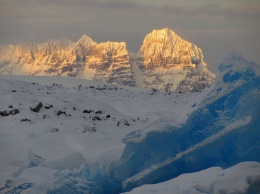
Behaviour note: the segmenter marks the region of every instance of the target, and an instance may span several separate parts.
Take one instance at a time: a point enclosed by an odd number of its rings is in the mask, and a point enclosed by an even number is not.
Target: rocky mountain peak
[[[176,33],[168,28],[163,28],[165,29],[157,30],[153,30],[151,33],[147,34],[147,35],[144,40],[144,44],[146,42],[152,42],[150,41],[157,42],[164,42],[162,43],[173,42],[176,36],[177,39],[178,38]]]
[[[128,57],[129,59],[128,52],[126,47],[126,43],[124,42],[113,42],[107,41],[109,42],[103,42],[99,44],[100,48],[102,48],[104,52],[108,54],[110,53],[110,55],[118,55],[122,56],[124,55]]]
[[[201,49],[195,45],[183,39],[172,30],[168,28],[165,28],[160,30],[154,30],[148,34],[146,36],[140,49],[139,53],[140,53],[142,57],[135,61],[139,66],[139,67],[144,73],[143,80],[138,82],[140,86],[141,85],[145,85],[147,87],[151,87],[160,89],[173,90],[179,90],[187,92],[190,91],[201,91],[206,88],[210,86],[214,79],[214,74],[208,71],[206,67],[207,66]]]
[[[84,47],[90,47],[92,45],[98,44],[90,38],[90,37],[85,34],[83,34],[81,38],[75,43],[75,46]]]
[[[138,54],[132,54],[130,56],[125,42],[110,42],[112,41],[98,43],[94,41],[88,36],[84,34],[78,41],[74,42],[67,40],[58,41],[54,40],[39,44],[24,43],[0,48],[0,74],[20,74],[43,75],[54,75],[76,77],[123,85],[170,90],[180,90],[186,92],[196,92],[201,91],[210,85],[214,81],[214,76],[207,70],[202,51],[199,47],[183,39],[168,27],[160,30],[154,30],[148,34],[145,38]]]
[[[204,57],[200,48],[193,44],[183,39],[179,36],[173,31],[167,28],[160,30],[154,30],[146,36],[144,40],[141,48],[139,53],[143,54],[144,60],[144,64],[147,68],[152,67],[158,67],[162,66],[164,67],[168,66],[181,65],[179,64],[188,65],[195,64],[204,63]]]

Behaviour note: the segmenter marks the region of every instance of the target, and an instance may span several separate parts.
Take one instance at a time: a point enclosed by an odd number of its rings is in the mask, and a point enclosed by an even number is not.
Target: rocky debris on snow
[[[117,126],[119,126],[123,124],[126,126],[130,126],[129,122],[125,119],[122,119],[117,122]]]
[[[32,121],[30,119],[26,118],[25,119],[21,119],[21,122],[26,122],[29,121],[27,122]]]
[[[96,116],[92,117],[92,120],[95,121],[96,120],[101,121],[101,119],[98,115],[94,115]]]
[[[94,113],[96,114],[104,114],[105,112],[106,111],[99,110]]]
[[[49,115],[45,114],[42,116],[42,119],[45,119],[51,117]]]
[[[59,129],[57,128],[51,128],[50,132],[53,133],[59,132]]]
[[[43,105],[40,101],[39,104],[38,102],[36,106],[36,104],[32,104],[30,107],[30,110],[34,112],[38,113],[43,106]]]
[[[106,85],[102,86],[98,85],[99,86],[95,88],[98,90],[106,90],[107,89]]]
[[[79,130],[79,131],[84,133],[88,132],[93,133],[97,131],[96,128],[96,127],[84,125],[82,126],[81,126],[75,129],[78,130]]]
[[[64,87],[62,86],[64,85],[60,84],[53,83],[52,86],[59,87],[59,88]]]
[[[130,126],[129,122],[126,120],[124,120],[124,124],[127,126]]]
[[[18,109],[14,109],[9,111],[9,115],[15,115],[19,113],[20,111]]]
[[[89,116],[89,119],[92,119],[94,121],[98,120],[96,121],[106,120],[112,116],[108,114],[105,116],[104,113],[105,115],[105,111],[103,110],[97,110],[99,111],[85,109],[84,111],[83,109],[83,113],[87,113],[88,114],[92,113],[92,116]],[[104,117],[100,116],[103,115],[104,115]],[[85,115],[84,118],[86,119]],[[94,113],[94,117],[93,115]]]
[[[47,105],[46,104],[45,109],[48,109],[53,108],[53,105]]]
[[[151,91],[150,95],[155,95],[153,94],[157,93],[158,90],[154,88],[152,88]]]
[[[21,112],[17,109],[12,109],[14,110],[11,110],[7,111],[9,110],[0,111],[0,116],[5,117],[11,115],[15,115]]]
[[[92,133],[97,131],[95,127],[86,127],[83,131],[84,133],[88,132]]]
[[[0,114],[2,117],[9,116],[9,112],[8,114],[7,110],[3,111],[0,111]]]
[[[94,112],[93,110],[83,110],[83,113],[89,113],[87,114]]]
[[[59,115],[64,114],[66,116],[68,116],[66,112],[64,111],[58,111],[57,114],[57,116],[61,116]]]

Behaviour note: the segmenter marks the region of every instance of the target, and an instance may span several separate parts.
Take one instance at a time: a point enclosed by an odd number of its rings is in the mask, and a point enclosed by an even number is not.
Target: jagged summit
[[[177,39],[179,36],[172,30],[168,28],[163,28],[165,29],[157,30],[153,30],[151,33],[147,34],[144,40],[144,43],[149,40],[150,41],[158,42],[162,43],[173,42],[175,38],[175,35]]]
[[[94,40],[85,34],[83,34],[80,39],[75,43],[78,44],[87,45],[98,44],[94,41],[92,41]]]
[[[200,48],[193,44],[183,39],[179,36],[173,31],[168,28],[165,28],[161,30],[154,30],[146,36],[141,47],[140,51],[144,56],[144,62],[145,66],[151,67],[158,66],[162,66],[183,64],[185,65],[194,64],[196,65],[200,63],[205,64],[204,57]]]
[[[169,28],[165,28],[160,30],[154,30],[148,34],[146,36],[141,47],[139,52],[143,57],[141,61],[137,62],[139,65],[139,67],[145,71],[143,81],[144,85],[160,89],[172,90],[191,91],[201,91],[206,88],[210,86],[214,79],[214,74],[208,71],[206,67],[207,66],[201,49],[195,45],[183,39],[173,31]]]
[[[215,77],[207,70],[202,51],[199,47],[183,39],[168,27],[160,30],[154,30],[148,34],[145,38],[138,54],[132,54],[130,56],[125,42],[110,42],[112,41],[98,43],[85,34],[75,42],[68,40],[52,40],[45,43],[35,44],[28,43],[11,46],[1,47],[0,52],[0,74],[19,74],[42,75],[52,75],[75,77],[123,85],[170,90],[180,90],[186,92],[199,92],[210,86]]]
[[[89,41],[93,41],[94,42],[90,37],[85,34],[83,34],[79,40]]]

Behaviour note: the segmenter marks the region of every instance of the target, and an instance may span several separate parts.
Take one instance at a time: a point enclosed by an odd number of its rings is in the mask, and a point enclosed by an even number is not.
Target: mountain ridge
[[[61,76],[76,77],[115,84],[169,90],[181,90],[185,92],[199,92],[210,86],[214,79],[214,75],[207,70],[202,50],[195,45],[183,39],[173,31],[168,28],[160,30],[154,30],[146,36],[140,49],[138,55],[132,55],[128,52],[126,42],[110,42],[112,41],[98,43],[84,33],[78,41],[74,42],[68,39],[59,41],[53,40],[38,44],[26,43],[1,47],[0,52],[0,74],[19,74]]]

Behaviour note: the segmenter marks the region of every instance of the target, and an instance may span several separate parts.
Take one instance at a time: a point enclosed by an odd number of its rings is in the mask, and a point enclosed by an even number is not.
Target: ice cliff
[[[27,179],[24,184],[31,184],[27,190],[28,192],[67,193],[118,193],[131,190],[131,189],[144,184],[149,184],[162,182],[178,176],[184,173],[196,172],[210,167],[217,166],[224,168],[230,167],[245,161],[253,161],[260,162],[260,152],[259,148],[260,144],[260,132],[259,128],[260,124],[260,67],[254,63],[247,61],[240,55],[236,53],[230,53],[224,56],[219,66],[219,73],[215,82],[209,89],[201,93],[200,98],[196,99],[190,108],[195,110],[187,117],[185,122],[178,126],[173,126],[166,129],[160,129],[146,133],[141,130],[132,133],[125,138],[126,147],[120,159],[106,166],[102,166],[98,164],[90,165],[82,165],[80,169],[72,171],[69,170],[57,171],[50,173],[46,172],[38,177],[48,177],[48,182],[34,183],[32,179]],[[42,167],[26,169],[20,176],[23,177],[29,177],[30,173],[40,170]]]

